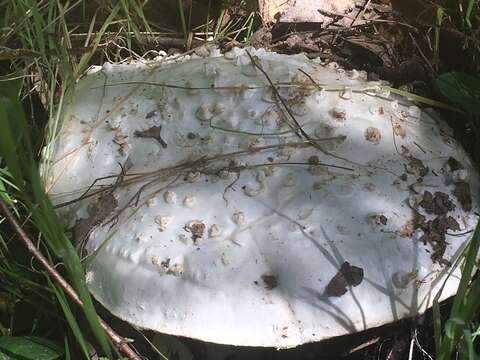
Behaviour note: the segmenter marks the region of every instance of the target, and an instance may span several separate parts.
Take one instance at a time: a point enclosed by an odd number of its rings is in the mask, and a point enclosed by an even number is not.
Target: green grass
[[[31,237],[37,240],[40,248],[53,264],[61,263],[64,274],[75,289],[84,305],[83,313],[100,352],[113,359],[116,351],[99,325],[98,317],[85,283],[84,269],[76,252],[44,191],[39,170],[39,153],[41,142],[33,147],[31,137],[45,139],[45,144],[51,144],[61,126],[63,111],[70,100],[73,84],[90,64],[107,30],[117,31],[120,36],[124,35],[131,46],[131,39],[140,34],[140,28],[149,31],[142,8],[137,1],[121,1],[107,11],[102,24],[94,29],[87,47],[78,55],[73,52],[71,35],[74,27],[69,24],[68,16],[86,4],[82,1],[70,2],[26,0],[11,0],[2,3],[3,26],[0,35],[0,44],[6,47],[27,49],[34,55],[23,58],[12,58],[9,65],[11,74],[20,74],[24,81],[3,82],[0,93],[0,156],[3,166],[0,170],[0,187],[2,199],[11,206]],[[30,265],[30,257],[22,247],[17,238],[3,235],[0,242],[1,248],[2,297],[11,307],[11,313],[2,319],[2,334],[7,335],[27,335],[50,336],[65,348],[65,353],[83,354],[83,358],[91,358],[91,340],[87,340],[85,327],[78,324],[79,309],[71,303],[61,288],[52,281],[43,271]],[[27,122],[19,98],[28,98],[35,95],[41,97],[48,117],[48,126],[44,133],[33,133],[34,124]],[[27,304],[37,309],[39,300],[43,304],[31,319],[19,319],[18,308]],[[44,151],[43,172],[47,173],[49,156],[52,149],[47,146]],[[57,324],[57,330],[44,332],[45,323]],[[34,84],[32,77],[38,80]],[[2,226],[6,226],[2,217]]]
[[[440,67],[440,42],[441,30],[443,26],[452,27],[463,34],[463,46],[469,56],[465,59],[466,67],[458,72],[445,73],[438,75],[434,82],[436,89],[449,101],[463,112],[465,119],[471,123],[476,136],[476,151],[480,150],[480,60],[480,31],[479,4],[473,0],[442,0],[435,3],[437,7],[434,40],[434,49],[433,62],[438,71]],[[445,360],[454,358],[467,359],[478,359],[480,356],[477,352],[479,344],[478,337],[480,333],[479,321],[480,305],[480,279],[477,274],[478,268],[477,259],[480,247],[480,226],[477,227],[472,238],[458,265],[462,270],[462,276],[458,290],[453,302],[448,318],[442,321],[438,301],[433,306],[436,359]],[[480,154],[473,154],[479,160]]]
[[[458,355],[462,359],[477,359],[479,355],[475,351],[476,334],[479,331],[477,319],[480,308],[480,280],[475,274],[477,263],[477,258],[480,247],[480,226],[477,226],[473,236],[466,250],[460,259],[458,266],[461,266],[462,272],[462,276],[457,293],[454,299],[450,312],[449,317],[442,323],[437,296],[435,300],[433,309],[434,317],[434,327],[436,354],[436,359],[441,360],[446,360],[451,359],[454,355]]]
[[[212,0],[209,0],[207,4],[207,15],[205,20],[205,24],[199,27],[192,29],[191,22],[193,6],[191,1],[187,10],[182,6],[182,0],[178,0],[178,10],[180,19],[180,23],[185,43],[187,44],[190,35],[201,39],[201,34],[195,31],[203,30],[204,40],[213,42],[230,41],[246,44],[249,42],[252,35],[255,21],[258,20],[258,15],[254,8],[243,1],[240,1],[240,6],[248,8],[247,15],[241,16],[232,16],[226,22],[227,14],[230,10],[230,5],[225,2],[221,8],[213,31],[208,30],[212,19]]]
[[[476,151],[480,150],[480,118],[480,32],[479,3],[473,0],[441,0],[434,2],[437,8],[434,41],[434,53],[433,62],[438,71],[440,63],[440,42],[441,30],[443,26],[452,27],[463,34],[463,48],[467,50],[468,57],[464,60],[467,65],[461,72],[452,72],[439,75],[435,80],[435,85],[441,94],[453,104],[464,111],[465,118],[471,122],[476,135]],[[436,359],[445,360],[457,357],[461,359],[479,359],[478,347],[480,300],[480,280],[477,274],[477,258],[480,245],[480,226],[478,226],[461,262],[462,270],[462,278],[448,318],[442,322],[438,302],[433,307],[436,353]],[[478,160],[480,154],[475,154]]]
[[[10,175],[6,178],[7,182],[3,182],[3,187],[7,188],[9,200],[13,202],[12,198],[21,204],[31,223],[38,231],[39,240],[44,244],[48,253],[54,258],[63,263],[69,279],[84,305],[84,314],[104,353],[110,355],[111,351],[108,339],[100,327],[94,306],[85,283],[84,270],[73,246],[66,236],[52,205],[44,191],[40,177],[37,163],[33,157],[33,150],[31,144],[29,130],[24,116],[22,107],[14,92],[13,94],[2,94],[0,101],[0,155]],[[58,301],[61,305],[65,317],[68,321],[73,333],[85,356],[88,357],[88,350],[85,339],[80,331],[74,315],[76,311],[65,299],[63,291],[56,285],[50,282],[49,287],[55,294]],[[8,182],[14,184],[14,186],[8,186]]]
[[[433,63],[436,69],[439,70],[440,58],[440,44],[441,30],[448,27],[457,31],[463,34],[462,46],[467,52],[467,66],[463,71],[469,72],[474,75],[480,73],[480,34],[478,30],[480,21],[479,12],[479,3],[475,0],[438,0],[433,3],[436,7],[436,14],[433,49]]]

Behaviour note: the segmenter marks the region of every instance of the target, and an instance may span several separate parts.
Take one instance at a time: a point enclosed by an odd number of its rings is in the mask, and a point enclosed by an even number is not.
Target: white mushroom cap
[[[94,296],[115,315],[142,328],[224,344],[285,348],[374,327],[425,311],[443,284],[441,300],[455,293],[459,282],[459,269],[447,278],[450,267],[470,237],[477,220],[472,210],[478,209],[479,176],[465,152],[451,136],[445,123],[405,100],[382,94],[380,85],[311,61],[302,55],[289,56],[251,49],[252,56],[274,83],[302,130],[298,129],[271,87],[268,80],[243,49],[236,48],[224,57],[165,59],[153,64],[109,65],[94,69],[80,81],[57,142],[47,187],[56,204],[76,199],[87,191],[103,193],[69,205],[64,213],[77,228],[91,228],[81,236],[87,237],[86,252],[91,255],[87,283]],[[319,147],[307,143],[313,139]]]

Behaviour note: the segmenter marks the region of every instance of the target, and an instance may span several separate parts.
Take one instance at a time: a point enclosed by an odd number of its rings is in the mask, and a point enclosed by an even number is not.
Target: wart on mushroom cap
[[[103,305],[119,317],[141,327],[218,343],[284,348],[373,327],[424,311],[430,304],[453,260],[470,236],[467,232],[477,224],[472,210],[478,210],[479,176],[461,146],[438,129],[444,124],[403,99],[390,99],[377,83],[367,83],[362,77],[299,55],[281,55],[260,50],[234,49],[223,57],[216,50],[204,51],[206,57],[190,56],[162,59],[147,65],[107,65],[93,70],[80,81],[57,143],[47,187],[57,205],[95,191],[104,195],[85,197],[63,210],[73,226],[81,217],[87,253],[97,252],[88,270],[90,290]],[[449,276],[440,299],[456,293],[457,277]]]

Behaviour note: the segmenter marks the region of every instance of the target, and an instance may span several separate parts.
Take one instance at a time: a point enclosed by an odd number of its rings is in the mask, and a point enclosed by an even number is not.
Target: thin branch
[[[83,309],[84,307],[83,303],[75,291],[70,285],[55,269],[42,254],[22,228],[17,221],[3,200],[0,197],[0,209],[9,223],[30,252],[49,274],[54,280],[65,292],[71,300]],[[128,359],[137,360],[142,360],[127,343],[125,339],[120,336],[105,322],[99,317],[99,321],[100,325],[114,344]]]
[[[287,104],[285,100],[283,99],[275,85],[270,78],[266,71],[258,64],[250,53],[246,50],[247,53],[255,67],[259,69],[265,77],[269,83],[272,90],[283,106],[285,110],[292,120],[294,124],[294,126],[287,121],[287,124],[291,127],[293,131],[297,130],[299,132],[295,132],[299,138],[304,139],[311,145],[315,148],[319,150],[324,154],[335,158],[341,160],[346,161],[353,164],[358,165],[354,162],[344,158],[336,155],[326,150],[306,133],[299,123]],[[309,76],[309,78],[318,89],[319,85]]]
[[[246,52],[250,58],[253,65],[260,70],[265,77],[269,83],[271,88],[275,95],[281,103],[285,110],[292,120],[294,124],[294,126],[288,122],[287,123],[291,128],[296,133],[299,138],[304,138],[310,142],[309,136],[305,132],[300,125],[291,111],[289,107],[281,96],[278,90],[266,72],[256,61],[247,49]],[[326,152],[322,148],[317,145],[316,147],[324,153]]]
[[[364,5],[363,4],[362,10],[358,11],[354,18],[350,24],[350,27],[352,27],[358,18],[363,18],[364,15],[366,10],[370,4],[371,0],[367,0]],[[361,17],[360,15],[361,13]]]
[[[297,165],[304,166],[319,166],[335,168],[350,171],[354,171],[354,169],[342,166],[330,164],[319,162],[315,163],[305,162],[272,162],[270,163],[261,163],[257,164],[233,166],[234,167],[227,167],[227,169],[234,172],[244,170],[250,170],[255,168],[275,166],[293,166]]]
[[[326,150],[306,133],[297,120],[284,99],[281,96],[278,90],[265,70],[255,60],[247,49],[246,52],[250,58],[253,65],[260,70],[265,77],[269,83],[272,90],[276,96],[283,106],[285,110],[292,120],[294,124],[293,125],[288,121],[286,121],[289,126],[296,134],[299,138],[304,139],[311,145],[315,148],[319,150],[325,155],[331,156],[331,157],[348,162],[355,165],[360,166],[358,163],[336,155]],[[320,87],[314,80],[311,76],[308,76],[315,86]],[[298,132],[294,131],[297,130]]]
[[[131,85],[145,85],[162,87],[175,89],[186,90],[246,90],[253,90],[265,88],[267,86],[218,86],[214,87],[210,86],[198,87],[179,85],[163,83],[154,82],[150,81],[127,81],[123,82],[120,82],[104,85],[105,87],[109,87]],[[97,86],[90,89],[96,89],[102,86]]]
[[[95,179],[82,194],[78,197],[74,199],[55,205],[55,208],[60,208],[71,205],[80,201],[106,192],[111,190],[113,185],[103,185],[100,189],[90,192],[98,181],[103,180],[117,178],[120,176],[127,179],[122,180],[122,184],[129,185],[147,179],[148,177],[155,176],[168,172],[185,170],[190,167],[197,168],[210,162],[227,158],[239,155],[250,155],[259,152],[276,148],[276,149],[280,149],[288,147],[304,147],[311,146],[309,141],[303,140],[303,141],[263,146],[259,147],[251,147],[245,150],[240,150],[233,152],[213,155],[209,157],[203,156],[192,160],[188,160],[179,164],[167,167],[161,168],[155,171],[134,173],[128,173],[109,175]],[[337,140],[346,140],[344,135],[320,138],[315,138],[314,141],[319,142]]]

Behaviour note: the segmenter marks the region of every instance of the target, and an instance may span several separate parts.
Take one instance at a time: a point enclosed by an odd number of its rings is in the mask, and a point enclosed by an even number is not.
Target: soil
[[[330,297],[339,297],[343,295],[348,292],[348,287],[354,287],[359,285],[363,281],[364,273],[363,269],[355,266],[350,265],[348,262],[344,262],[341,267],[337,274],[333,277],[327,285],[325,292],[325,296]]]
[[[277,287],[278,285],[278,278],[274,275],[268,274],[264,274],[266,275],[262,275],[261,278],[264,284],[264,286],[267,290],[271,290]]]
[[[161,131],[162,127],[160,126],[154,126],[150,128],[142,131],[136,131],[134,132],[134,136],[138,137],[147,138],[151,138],[156,140],[160,143],[163,148],[167,148],[167,143],[162,139],[161,135]],[[149,115],[148,113],[147,116]]]
[[[199,239],[203,238],[206,226],[205,225],[205,224],[198,220],[192,220],[191,222],[185,225],[185,231],[190,232],[192,241],[196,244]]]

